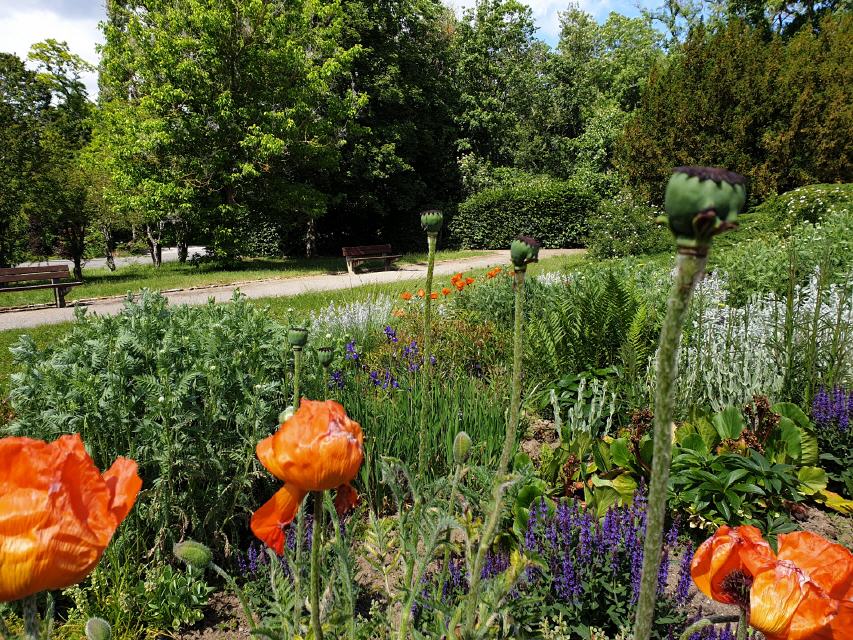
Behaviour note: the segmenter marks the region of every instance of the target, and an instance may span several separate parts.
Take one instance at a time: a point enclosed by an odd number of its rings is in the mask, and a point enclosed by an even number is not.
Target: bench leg
[[[354,275],[354,270],[352,261],[351,261],[348,257],[346,261],[347,267],[347,269],[350,275]]]
[[[65,299],[65,294],[67,290],[64,286],[56,288],[57,300],[57,304],[58,308],[63,308],[66,306]]]

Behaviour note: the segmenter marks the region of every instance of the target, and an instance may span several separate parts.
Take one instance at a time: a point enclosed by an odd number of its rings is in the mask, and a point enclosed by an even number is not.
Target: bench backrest
[[[0,268],[0,283],[4,283],[26,281],[35,281],[70,278],[70,273],[67,265],[47,265],[45,266],[22,267],[10,268]]]
[[[391,244],[382,244],[380,245],[373,245],[349,247],[342,247],[343,256],[348,257],[380,256],[392,253]]]

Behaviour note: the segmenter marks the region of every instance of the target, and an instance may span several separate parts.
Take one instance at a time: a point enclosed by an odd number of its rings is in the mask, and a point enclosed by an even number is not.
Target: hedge
[[[597,208],[598,200],[589,190],[573,182],[544,177],[528,183],[505,185],[486,189],[472,196],[460,204],[449,226],[449,239],[452,244],[467,249],[507,248],[514,237],[523,234],[536,238],[547,248],[577,247],[583,245],[588,229],[588,218]]]

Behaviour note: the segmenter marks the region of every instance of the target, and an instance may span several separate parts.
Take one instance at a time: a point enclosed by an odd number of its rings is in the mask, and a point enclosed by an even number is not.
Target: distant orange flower
[[[443,288],[442,289],[442,294],[445,296],[449,295],[451,293],[451,289],[445,287]]]
[[[470,285],[474,283],[475,282],[475,278],[471,277],[467,277],[465,281],[466,285]]]
[[[450,281],[454,284],[462,279],[463,276],[462,273],[456,273],[451,277]]]
[[[458,291],[462,291],[464,289],[465,285],[466,284],[462,281],[457,281],[455,284],[455,286]]]
[[[438,299],[438,293],[436,292],[432,292],[430,295],[431,299],[435,300]]]
[[[401,294],[401,298],[406,301],[407,301],[411,300],[413,296],[410,292],[406,291]]]
[[[425,296],[426,295],[424,290],[423,289],[419,289],[417,293],[417,296],[421,298],[424,298]]]
[[[116,529],[132,508],[142,484],[134,460],[118,457],[109,470],[101,474],[85,450],[80,435],[63,435],[52,443],[21,437],[0,438],[0,602],[17,600],[42,591],[61,589],[80,582],[94,569]]]
[[[395,309],[393,310],[392,311],[392,316],[400,318],[401,317],[405,317],[406,315],[406,311],[402,309]]]
[[[251,520],[251,528],[255,535],[279,554],[283,552],[285,540],[284,530],[293,520],[304,497],[311,491],[323,491],[337,488],[335,506],[340,514],[357,504],[357,494],[349,483],[355,478],[363,460],[363,437],[360,425],[348,417],[342,405],[333,401],[313,401],[301,400],[299,408],[294,415],[280,426],[277,432],[258,443],[256,451],[260,461],[271,473],[286,484],[274,496],[254,513]]]
[[[492,279],[502,271],[502,267],[498,266],[494,268],[487,272],[487,278]]]
[[[737,604],[749,612],[749,624],[763,633],[767,640],[841,640],[853,629],[853,555],[845,548],[809,531],[778,535],[778,556],[773,552],[754,527],[722,527],[697,550],[690,571],[699,589],[718,601]]]

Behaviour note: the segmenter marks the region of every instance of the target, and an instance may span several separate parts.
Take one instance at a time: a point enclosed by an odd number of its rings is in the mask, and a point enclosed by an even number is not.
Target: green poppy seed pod
[[[533,238],[528,236],[518,236],[511,244],[510,250],[511,254],[511,259],[516,269],[524,269],[529,263],[538,261],[538,255],[541,244]]]
[[[112,635],[111,627],[103,618],[93,617],[88,619],[84,627],[85,635],[88,640],[110,640]]]
[[[467,460],[472,443],[471,437],[464,431],[460,431],[456,436],[453,443],[453,456],[455,464],[462,464]]]
[[[682,247],[707,247],[713,236],[737,225],[737,217],[746,200],[745,180],[743,176],[724,169],[704,167],[677,167],[667,185],[665,196],[665,206],[669,226],[676,238],[678,245]]]
[[[428,233],[435,234],[439,232],[443,223],[443,215],[441,211],[437,210],[429,210],[421,213],[421,224],[423,229]]]
[[[212,553],[209,547],[201,543],[191,540],[188,540],[175,544],[173,548],[173,552],[176,557],[192,567],[203,569],[207,567],[212,561]]]
[[[306,345],[308,337],[308,330],[303,327],[291,327],[288,332],[287,336],[289,344],[295,349],[301,349]]]
[[[322,347],[317,350],[318,360],[322,367],[327,368],[331,365],[334,357],[334,351],[332,347]]]

